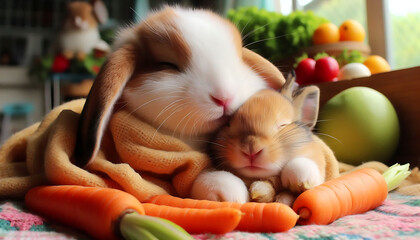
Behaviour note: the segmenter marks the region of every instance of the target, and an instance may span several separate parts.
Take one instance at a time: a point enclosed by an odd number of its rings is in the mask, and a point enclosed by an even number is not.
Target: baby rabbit
[[[227,171],[241,178],[243,182],[238,182],[237,191],[243,191],[250,186],[251,198],[258,201],[273,201],[277,192],[277,200],[289,204],[293,201],[292,193],[298,194],[306,190],[322,183],[327,179],[338,177],[338,164],[332,152],[325,143],[321,140],[311,131],[317,120],[319,100],[319,89],[315,86],[310,86],[293,91],[294,77],[289,77],[280,93],[270,89],[261,90],[244,103],[232,117],[228,125],[222,128],[215,138],[214,143],[210,143],[210,153],[217,169]],[[209,192],[201,194],[200,198],[207,198],[202,195],[212,196],[212,189],[202,189]],[[219,174],[221,178],[227,173],[223,172]],[[225,198],[218,193],[219,200]],[[244,195],[244,192],[236,194]]]
[[[270,87],[278,89],[284,84],[285,79],[278,69],[268,61],[250,50],[243,48],[240,33],[232,23],[209,11],[188,9],[177,7],[166,7],[161,10],[153,13],[141,23],[122,30],[116,38],[114,50],[102,67],[91,89],[80,117],[75,153],[73,162],[81,168],[94,160],[101,145],[102,136],[107,133],[109,119],[115,110],[124,109],[143,121],[156,128],[158,132],[176,137],[190,145],[192,149],[204,152],[204,147],[212,133],[226,122],[226,117],[230,115],[252,95],[260,89]]]
[[[104,23],[107,19],[107,13],[106,9],[101,1],[92,1],[94,5],[92,6],[89,2],[76,1],[74,2],[70,2],[67,7],[67,14],[62,31],[59,37],[59,42],[62,53],[68,59],[75,57],[82,59],[95,48],[99,48],[102,50],[107,51],[109,47],[107,43],[100,38],[98,27],[98,23]]]

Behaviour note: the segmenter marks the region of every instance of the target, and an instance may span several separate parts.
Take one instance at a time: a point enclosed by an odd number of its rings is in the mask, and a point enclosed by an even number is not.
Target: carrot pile
[[[227,208],[239,209],[243,214],[241,219],[235,230],[251,232],[283,232],[288,230],[295,226],[299,216],[287,205],[280,203],[262,203],[250,202],[242,204],[230,202],[221,202],[202,200],[188,199],[180,198],[168,195],[158,195],[148,200],[148,202],[160,205],[165,205],[174,207],[185,208],[210,209]],[[146,210],[146,214],[148,214],[147,209]]]
[[[73,186],[68,185],[66,186],[44,186],[36,187],[28,191],[25,197],[25,203],[28,208],[45,216],[53,220],[84,231],[90,235],[97,239],[118,239],[121,235],[126,239],[159,239],[176,239],[181,240],[194,238],[180,227],[169,221],[155,217],[145,216],[143,205],[133,196],[127,193],[117,189],[93,187]]]
[[[392,166],[385,172],[382,175],[374,169],[366,168],[359,169],[346,175],[340,177],[326,182],[312,189],[306,191],[299,195],[294,203],[293,208],[300,216],[298,223],[303,224],[328,224],[343,216],[362,213],[380,206],[387,196],[388,192],[392,190],[400,184],[410,173],[408,164],[401,166],[397,164]]]
[[[160,195],[153,197],[146,203],[141,203],[133,196],[118,189],[75,186],[42,186],[31,189],[25,196],[25,203],[28,208],[56,221],[84,231],[97,239],[116,239],[122,237],[126,239],[193,239],[189,233],[209,233],[222,234],[234,230],[252,232],[284,232],[295,226],[297,222],[301,224],[328,224],[345,215],[362,213],[379,206],[385,199],[388,193],[399,185],[410,173],[408,164],[402,166],[394,165],[382,174],[372,169],[364,168],[324,183],[312,189],[303,192],[295,201],[293,209],[286,205],[279,203],[263,203],[249,202],[244,204],[229,202],[219,202],[203,200],[185,199],[167,195]]]

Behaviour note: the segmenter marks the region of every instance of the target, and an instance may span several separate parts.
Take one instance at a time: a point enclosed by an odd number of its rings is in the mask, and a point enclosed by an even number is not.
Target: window
[[[395,69],[417,66],[420,65],[420,12],[420,5],[418,0],[388,0],[388,4],[387,11],[389,11],[390,34],[390,51],[391,63]]]
[[[333,23],[338,26],[343,22],[348,19],[353,19],[357,21],[363,25],[367,29],[366,7],[365,0],[354,0],[350,1],[346,0],[319,1],[309,1],[299,1],[302,2],[308,2],[302,6],[302,10],[311,10],[317,15],[325,17]]]
[[[355,0],[351,1],[343,0],[295,0],[287,2],[295,2],[295,9],[312,10],[316,14],[327,18],[338,26],[343,21],[350,18],[357,20],[364,26],[368,34],[366,42],[372,47],[372,54],[377,54],[387,58],[393,70],[411,67],[420,66],[420,24],[420,5],[418,0]]]

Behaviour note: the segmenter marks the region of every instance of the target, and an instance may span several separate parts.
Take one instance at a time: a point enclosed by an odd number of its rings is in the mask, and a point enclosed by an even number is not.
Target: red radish
[[[315,66],[315,74],[316,82],[328,82],[335,81],[339,71],[339,65],[337,61],[334,58],[330,57],[324,57],[317,60]]]
[[[296,74],[296,82],[300,85],[306,85],[310,84],[314,82],[315,70],[315,66],[316,62],[314,59],[310,58],[306,58],[299,62],[299,63],[295,70]]]

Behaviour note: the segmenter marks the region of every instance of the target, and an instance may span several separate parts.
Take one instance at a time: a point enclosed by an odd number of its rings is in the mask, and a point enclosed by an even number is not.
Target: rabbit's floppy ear
[[[99,149],[103,133],[113,110],[114,105],[121,95],[123,89],[133,73],[137,64],[136,56],[140,55],[138,49],[132,44],[126,44],[114,52],[108,59],[101,68],[101,70],[96,78],[88,96],[80,117],[76,141],[74,163],[78,166],[82,167],[89,163],[96,155]]]
[[[258,54],[246,48],[242,48],[242,57],[244,61],[249,67],[255,71],[261,76],[262,76],[269,86],[274,89],[280,89],[286,81],[284,77],[277,67],[276,67],[269,61]]]
[[[320,91],[318,87],[314,86],[308,86],[303,88],[299,89],[293,94],[293,98],[292,102],[295,113],[295,120],[299,121],[307,126],[312,129],[316,124],[318,116],[319,106],[319,101]]]

